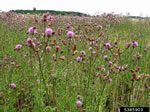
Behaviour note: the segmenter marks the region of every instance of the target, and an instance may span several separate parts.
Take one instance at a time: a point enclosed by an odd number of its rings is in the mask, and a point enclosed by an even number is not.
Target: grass
[[[148,47],[150,40],[149,20],[145,20],[144,22],[138,21],[134,23],[127,18],[115,16],[113,15],[97,17],[58,16],[55,16],[50,20],[43,21],[43,18],[48,16],[48,13],[44,16],[34,15],[30,15],[27,17],[22,15],[18,15],[14,13],[5,13],[0,16],[0,32],[1,36],[0,41],[0,109],[1,112],[81,112],[116,112],[121,107],[150,107],[150,73],[150,48]],[[37,28],[37,33],[33,34],[27,34],[28,28],[33,26]],[[55,33],[48,37],[45,33],[45,28],[51,28]],[[35,43],[35,47],[26,43],[26,38],[31,37],[33,43]],[[67,38],[67,31],[71,31],[75,33],[72,38]],[[15,48],[17,44],[21,44],[22,48],[17,50]],[[77,101],[81,101],[83,104],[78,107],[76,103]],[[77,57],[83,58],[81,62],[77,62]],[[137,42],[139,46],[133,45],[133,41]],[[103,26],[103,29],[98,29],[99,24]],[[45,50],[47,46],[50,46],[50,51]],[[106,47],[106,43],[110,43],[110,48]],[[81,54],[80,51],[86,51],[85,55]],[[10,85],[13,83],[16,85],[16,88]],[[82,97],[78,99],[77,94]],[[109,58],[104,59],[104,55]],[[127,42],[130,46],[126,47]],[[59,49],[55,48],[59,45]],[[89,50],[90,46],[93,49]]]

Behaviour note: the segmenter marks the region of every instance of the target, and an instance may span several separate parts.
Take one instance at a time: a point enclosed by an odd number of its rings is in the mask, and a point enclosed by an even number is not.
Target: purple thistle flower
[[[105,67],[103,66],[101,69],[101,71],[105,71]]]
[[[92,50],[92,47],[89,47],[89,50]]]
[[[40,80],[36,80],[37,83],[40,83]]]
[[[68,38],[72,38],[74,36],[74,32],[70,31],[69,30],[67,34]]]
[[[60,51],[59,50],[59,46],[56,46],[56,52]]]
[[[132,47],[137,47],[138,45],[139,44],[135,41],[133,41],[132,45],[134,46]]]
[[[78,97],[76,98],[81,99],[81,96],[79,95],[76,96]]]
[[[34,43],[33,42],[31,46],[35,47],[37,45]]]
[[[53,34],[53,30],[50,28],[46,28],[45,33],[47,36],[51,36]]]
[[[102,30],[104,28],[100,25],[96,28],[98,28],[98,30]]]
[[[110,65],[114,64],[110,61],[107,63]]]
[[[32,40],[29,36],[26,41],[28,45],[31,45],[32,44]]]
[[[105,59],[109,58],[106,56],[108,55],[104,56]]]
[[[81,57],[77,57],[76,59],[79,63],[80,61],[81,63],[82,59]]]
[[[105,46],[108,50],[109,49],[111,48],[111,44],[110,43],[106,43]]]
[[[35,46],[35,42],[34,44],[32,40],[29,36],[26,41],[27,45],[30,46],[36,47]]]
[[[119,66],[119,70],[121,71],[125,69],[123,66]]]
[[[14,61],[10,64],[15,65],[15,62]]]
[[[46,18],[49,20],[52,20],[53,18],[54,17],[50,15]]]
[[[56,49],[59,49],[59,46],[56,46]]]
[[[27,33],[33,34],[37,33],[36,27],[31,27],[29,28]]]
[[[46,51],[48,51],[49,52],[51,48],[52,47],[48,46],[46,47]]]
[[[17,45],[16,46],[16,50],[19,50],[23,47],[21,46],[23,45],[19,44]]]
[[[78,100],[76,103],[76,105],[79,109],[80,106],[81,108],[82,102]]]
[[[96,51],[93,51],[92,54],[95,55],[96,55]]]
[[[109,82],[112,82],[112,80],[113,79],[109,78]]]
[[[15,89],[16,87],[16,86],[13,82],[10,86]]]
[[[80,51],[81,55],[84,55],[85,57],[86,53],[85,51],[84,51]]]

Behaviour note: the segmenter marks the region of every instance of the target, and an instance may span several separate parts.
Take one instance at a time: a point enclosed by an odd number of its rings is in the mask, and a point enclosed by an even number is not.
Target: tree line
[[[89,16],[87,14],[79,12],[69,11],[62,11],[48,10],[35,10],[37,11],[31,10],[11,10],[11,12],[13,12],[21,14],[35,14],[33,13],[39,14],[43,14],[48,12],[53,15],[67,15],[80,16]]]

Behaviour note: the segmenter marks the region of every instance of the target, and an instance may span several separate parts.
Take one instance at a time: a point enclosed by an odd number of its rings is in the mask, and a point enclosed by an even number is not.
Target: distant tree
[[[53,15],[67,15],[80,16],[90,16],[84,13],[79,12],[67,11],[62,11],[48,10],[36,10],[36,13],[39,14],[43,14],[48,12],[52,14]],[[33,14],[34,12],[34,10],[10,10],[13,12],[21,14]]]

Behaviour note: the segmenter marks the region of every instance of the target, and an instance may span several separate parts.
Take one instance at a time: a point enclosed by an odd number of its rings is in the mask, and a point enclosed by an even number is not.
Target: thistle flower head
[[[29,36],[26,40],[27,45],[32,47],[33,46],[34,48],[35,44],[35,42],[34,44],[32,40]]]
[[[51,36],[53,34],[53,30],[50,28],[46,28],[45,33],[47,36]]]
[[[16,88],[16,84],[12,83],[10,86],[15,89]]]
[[[96,55],[96,51],[93,51],[92,54],[95,55]]]
[[[107,63],[110,65],[114,64],[110,61]]]
[[[104,28],[100,25],[96,28],[98,28],[98,30],[102,30]]]
[[[38,33],[37,32],[36,27],[31,27],[29,28],[27,33],[32,34]]]
[[[92,50],[92,47],[89,47],[89,50]]]
[[[51,48],[52,47],[48,46],[46,47],[46,51],[48,51],[49,52]]]
[[[56,48],[56,52],[60,51],[59,50],[59,46],[57,44]]]
[[[135,41],[133,41],[132,45],[134,46],[132,47],[137,47],[138,45],[139,44]]]
[[[85,57],[86,53],[86,52],[82,50],[81,52],[80,50],[81,55],[84,55]]]
[[[78,57],[75,59],[79,62],[81,62],[82,61],[82,57]]]
[[[103,66],[101,69],[101,71],[105,71],[105,67]]]
[[[23,45],[19,44],[17,45],[16,46],[16,50],[19,50],[23,47],[21,46]]]
[[[105,54],[104,59],[107,59],[109,57],[106,55]]]
[[[111,44],[110,43],[106,43],[105,46],[108,50],[109,49],[111,48]]]
[[[81,96],[79,95],[76,96],[78,97],[76,98],[81,99]]]
[[[74,36],[74,32],[70,31],[69,30],[67,34],[68,38],[72,38]]]
[[[53,18],[54,17],[50,15],[46,18],[49,20],[52,20]]]
[[[82,102],[78,100],[76,103],[76,105],[78,108],[82,106]]]
[[[36,80],[37,83],[40,83],[40,80]]]
[[[59,49],[59,46],[56,46],[56,49]]]
[[[29,36],[26,41],[28,45],[31,45],[32,44],[32,40]]]

